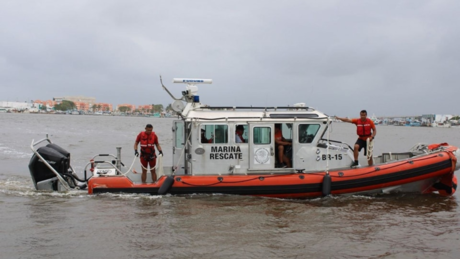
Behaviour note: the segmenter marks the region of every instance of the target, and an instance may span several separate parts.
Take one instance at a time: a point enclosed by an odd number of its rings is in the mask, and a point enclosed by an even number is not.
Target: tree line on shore
[[[165,110],[163,104],[152,104],[149,110],[145,108],[132,110],[133,109],[129,106],[122,106],[118,107],[118,111],[124,113],[160,113],[164,111]],[[77,108],[74,102],[66,100],[64,100],[60,103],[54,106],[54,110],[61,111],[68,111],[77,110]],[[101,105],[98,105],[94,104],[91,108],[93,112],[97,111],[101,111]],[[47,110],[47,105],[43,105],[39,108],[42,110]],[[166,108],[166,110],[172,110],[171,108],[171,104],[169,104]],[[107,106],[106,108],[105,112],[109,112],[109,108]]]

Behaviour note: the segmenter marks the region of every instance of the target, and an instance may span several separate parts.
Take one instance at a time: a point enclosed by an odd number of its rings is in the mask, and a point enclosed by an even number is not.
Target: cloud
[[[377,115],[389,115],[434,113],[455,114],[460,113],[452,103],[456,102],[459,91],[457,86],[460,56],[457,46],[460,38],[456,25],[459,19],[455,11],[460,7],[458,1],[287,1],[146,1],[18,1],[0,2],[0,100],[50,99],[55,96],[72,95],[95,96],[99,102],[144,104],[157,103],[169,104],[171,100],[159,85],[160,73],[172,92],[179,96],[184,87],[170,84],[173,77],[213,78],[214,85],[200,87],[201,101],[214,105],[263,105],[278,106],[302,102],[331,114],[353,116],[363,108]]]

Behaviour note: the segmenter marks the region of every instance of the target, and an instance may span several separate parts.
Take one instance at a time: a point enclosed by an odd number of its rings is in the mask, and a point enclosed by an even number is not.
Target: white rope
[[[154,169],[155,169],[158,177],[156,178],[159,178],[159,176],[164,175],[163,164],[163,155],[159,155],[155,166],[153,169]],[[134,170],[133,169],[134,164],[138,157],[136,156],[135,156],[131,165],[129,169],[125,172],[124,173],[122,172],[117,168],[115,168],[120,174],[126,177],[127,174],[131,172],[132,172],[135,174],[137,174],[138,173]],[[144,167],[141,163],[141,167],[146,170],[148,171],[149,170],[148,168]],[[151,171],[152,169],[152,168],[150,168]]]
[[[116,169],[121,175],[126,176],[126,174],[128,174],[132,169],[136,160],[136,156],[135,156],[131,165],[129,169],[124,173],[122,172],[117,168]]]
[[[366,142],[367,146],[367,159],[368,161],[372,159],[373,153],[373,143],[374,143],[372,139],[371,141],[369,137]]]
[[[162,159],[163,155],[159,155],[158,154],[156,163],[154,167],[155,168],[150,168],[150,170],[155,169],[158,169],[160,166],[159,167],[160,161],[162,165]],[[147,170],[149,170],[149,169],[145,167],[141,164],[141,168]]]

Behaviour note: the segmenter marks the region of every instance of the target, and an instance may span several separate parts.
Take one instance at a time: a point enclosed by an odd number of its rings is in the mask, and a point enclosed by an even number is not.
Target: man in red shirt
[[[376,135],[376,128],[374,122],[367,117],[367,111],[363,109],[360,113],[360,118],[352,119],[336,117],[338,119],[344,122],[348,122],[357,125],[357,133],[359,137],[354,146],[354,157],[355,161],[353,162],[352,167],[358,165],[358,158],[359,152],[364,146],[365,154],[367,154],[367,139],[373,140]],[[371,156],[368,162],[369,166],[373,166],[373,160]]]
[[[293,144],[292,143],[288,141],[283,137],[281,128],[281,124],[275,124],[275,141],[276,147],[278,151],[278,159],[281,167],[286,168],[286,167],[291,168],[291,164],[290,160],[285,154],[285,146],[290,146]]]
[[[156,162],[155,145],[158,150],[160,155],[163,155],[162,149],[159,143],[157,135],[153,131],[153,127],[151,124],[147,124],[145,130],[145,131],[139,133],[134,144],[135,156],[139,156],[138,145],[140,144],[141,148],[140,161],[142,165],[142,173],[141,180],[142,178],[142,183],[146,183],[147,173],[148,166],[149,165],[153,183],[157,180],[156,172],[155,168]]]

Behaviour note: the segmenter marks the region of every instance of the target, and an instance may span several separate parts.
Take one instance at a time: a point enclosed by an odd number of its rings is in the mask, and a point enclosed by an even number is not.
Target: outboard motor
[[[46,161],[44,161],[36,154],[33,155],[29,163],[29,168],[36,190],[47,190],[60,191],[60,187],[59,180],[52,168],[68,183],[71,188],[75,187],[74,181],[71,176],[70,165],[70,153],[57,145],[51,143],[46,146],[41,147],[37,149],[37,153]]]

